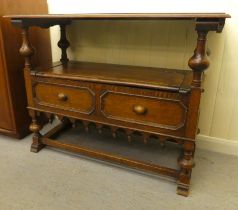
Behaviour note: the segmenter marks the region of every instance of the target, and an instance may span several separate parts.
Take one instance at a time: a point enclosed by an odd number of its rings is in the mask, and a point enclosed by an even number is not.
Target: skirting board
[[[196,144],[197,148],[203,149],[216,152],[223,153],[225,154],[238,156],[238,141],[225,139],[213,137],[208,136],[199,134],[197,137],[197,139]]]

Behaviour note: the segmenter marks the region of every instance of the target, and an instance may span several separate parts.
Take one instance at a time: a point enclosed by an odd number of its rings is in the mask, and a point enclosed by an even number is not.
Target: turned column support
[[[70,45],[69,41],[67,40],[66,33],[66,24],[60,24],[60,39],[58,43],[58,47],[61,48],[61,57],[60,61],[64,64],[68,62],[69,58],[68,60],[67,53],[67,49]]]
[[[193,70],[193,74],[192,87],[196,88],[200,88],[201,86],[202,75],[203,71],[207,69],[209,65],[209,62],[206,56],[206,43],[208,31],[206,30],[197,30],[198,37],[197,38],[197,45],[194,51],[194,55],[189,59],[188,63],[189,67]]]
[[[27,69],[32,70],[33,66],[32,68],[31,58],[34,54],[34,48],[33,48],[29,39],[29,29],[26,25],[25,27],[22,27],[22,33],[21,31],[22,37],[22,45],[19,51],[22,56],[24,56],[25,62],[25,69]]]
[[[197,122],[199,114],[199,110],[200,98],[202,90],[201,85],[202,81],[202,77],[203,71],[207,69],[209,65],[209,62],[206,56],[206,42],[208,30],[197,28],[197,36],[198,34],[196,47],[193,56],[189,59],[188,63],[189,67],[193,70],[193,77],[191,85],[191,90],[188,111],[188,116],[189,116],[187,120],[185,133],[187,137],[195,140],[196,135],[197,131]],[[178,182],[177,193],[181,195],[188,196],[190,184],[191,173],[194,166],[194,160],[195,142],[191,141],[185,141],[183,144],[181,157],[177,160],[180,167],[180,170],[178,178]]]
[[[42,128],[41,124],[38,121],[37,116],[37,112],[33,110],[30,110],[29,113],[32,119],[32,122],[29,127],[30,131],[34,132],[33,133],[33,138],[32,136],[33,142],[31,146],[31,152],[35,152],[36,153],[40,151],[44,146],[44,144],[42,144],[41,140],[41,136],[40,131]]]
[[[177,194],[183,195],[184,196],[188,196],[189,193],[190,181],[192,169],[195,165],[193,156],[194,156],[195,147],[195,143],[194,142],[186,141],[183,144],[183,148],[181,156],[178,160],[178,163],[181,169],[179,175],[178,179]]]
[[[193,56],[189,59],[188,64],[191,69],[192,69],[193,73],[193,78],[191,84],[191,90],[188,109],[188,116],[189,116],[186,123],[186,129],[185,133],[186,137],[191,139],[195,139],[197,132],[197,123],[199,115],[199,111],[200,99],[202,91],[203,91],[201,85],[202,81],[202,77],[203,71],[207,69],[209,65],[209,63],[208,59],[206,55],[206,43],[207,35],[209,30],[205,28],[204,29],[204,25],[200,23],[200,25],[197,25],[196,29],[197,33],[197,43],[194,52]]]

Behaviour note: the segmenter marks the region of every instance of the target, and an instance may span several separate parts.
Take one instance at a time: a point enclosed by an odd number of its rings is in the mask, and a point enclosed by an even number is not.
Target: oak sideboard
[[[224,13],[167,13],[145,14],[83,14],[61,15],[20,15],[10,16],[13,25],[21,27],[23,41],[19,52],[25,59],[24,73],[28,102],[28,107],[32,122],[29,129],[34,133],[31,152],[38,152],[46,145],[75,152],[95,158],[129,166],[136,169],[160,174],[174,178],[177,182],[177,194],[188,196],[191,175],[194,164],[195,142],[199,113],[200,98],[203,90],[201,85],[203,71],[209,67],[209,62],[206,56],[206,38],[209,31],[221,32],[229,15]],[[101,63],[74,61],[68,60],[67,49],[70,45],[66,35],[66,29],[72,21],[79,21],[95,20],[110,20],[114,21],[121,20],[139,20],[143,21],[152,20],[158,21],[163,20],[175,21],[186,20],[194,20],[195,29],[197,33],[197,41],[194,52],[192,52],[188,64],[192,71]],[[30,27],[35,26],[43,28],[48,28],[55,25],[60,25],[60,38],[58,45],[62,52],[60,61],[51,64],[36,67],[32,65],[31,58],[34,54],[34,49],[31,44],[28,31]],[[155,148],[168,142],[175,145],[179,148],[180,154],[177,160],[178,170],[165,165],[142,160],[143,155],[149,148],[156,153]],[[40,131],[42,127],[37,119],[44,113],[51,121],[56,115],[62,122],[43,136]],[[127,148],[136,149],[140,158],[135,158]],[[108,150],[103,149],[102,145],[108,145]],[[128,156],[122,155],[123,151],[127,151]]]

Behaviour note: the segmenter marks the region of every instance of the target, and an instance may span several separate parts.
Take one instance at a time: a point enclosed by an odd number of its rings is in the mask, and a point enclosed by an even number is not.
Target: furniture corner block
[[[224,27],[225,23],[225,18],[199,18],[197,19],[196,20],[196,25],[195,29],[198,31],[216,31],[217,33],[221,33]]]
[[[11,22],[14,26],[22,28],[30,27],[34,26],[42,28],[49,28],[56,25],[67,25],[71,24],[71,20],[54,19],[50,20],[46,20],[43,18],[33,18],[35,19],[27,18],[11,18]]]
[[[30,151],[34,153],[38,153],[41,149],[45,147],[45,145],[43,144],[32,143],[31,146]]]

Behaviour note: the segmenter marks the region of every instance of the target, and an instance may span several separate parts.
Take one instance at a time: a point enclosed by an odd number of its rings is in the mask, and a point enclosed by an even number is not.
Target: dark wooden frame
[[[27,90],[29,111],[32,118],[32,123],[30,127],[31,131],[34,132],[33,141],[31,151],[38,152],[43,146],[47,145],[80,153],[85,155],[126,165],[136,168],[154,172],[173,177],[178,181],[177,193],[181,195],[187,196],[188,194],[192,169],[194,165],[195,139],[197,132],[197,124],[199,113],[200,96],[203,90],[201,86],[202,76],[203,71],[208,68],[209,64],[206,54],[206,36],[209,31],[221,32],[225,23],[225,19],[231,17],[224,13],[159,13],[157,14],[89,14],[67,15],[33,15],[26,16],[22,15],[10,16],[13,24],[22,28],[23,43],[20,52],[25,58],[25,66],[24,70]],[[59,25],[61,29],[61,37],[58,44],[62,51],[61,61],[62,65],[68,65],[68,60],[66,51],[69,46],[66,36],[66,26],[75,20],[106,20],[112,20],[191,20],[195,20],[195,29],[197,32],[197,44],[195,48],[193,56],[189,59],[188,64],[192,70],[193,74],[190,87],[187,89],[182,89],[176,93],[180,96],[188,94],[187,113],[186,125],[184,127],[183,134],[170,133],[161,131],[151,131],[141,130],[136,124],[133,128],[127,124],[118,126],[109,120],[104,122],[96,119],[89,119],[66,113],[59,110],[50,110],[46,108],[38,107],[33,101],[32,92],[32,88],[34,81],[34,77],[37,77],[37,70],[32,67],[31,62],[31,58],[34,52],[28,37],[28,28],[32,26],[38,26],[43,28],[47,28],[55,25]],[[159,135],[162,143],[166,140],[174,141],[182,146],[181,156],[177,160],[181,170],[177,170],[125,158],[123,158],[76,146],[60,143],[51,139],[52,136],[61,131],[64,127],[70,123],[74,123],[76,119],[83,120],[87,130],[88,121],[95,122],[100,132],[103,123],[111,126],[114,137],[115,133],[115,127],[125,128],[130,141],[133,130],[138,130],[144,133],[145,139],[151,134]],[[62,121],[61,124],[42,137],[40,133],[41,126],[37,120],[39,112],[45,112],[50,119],[52,114],[58,115]],[[168,92],[176,91],[170,87],[166,87]],[[132,86],[131,82],[125,82],[124,85]],[[52,80],[54,80],[54,76],[48,75]],[[64,76],[60,79],[64,80]],[[70,79],[65,76],[65,79]]]

